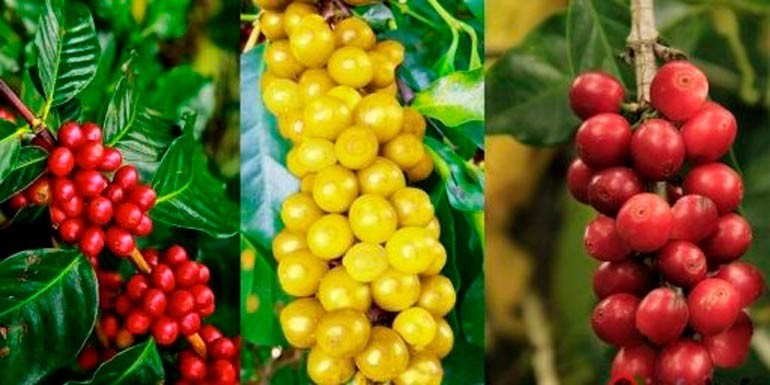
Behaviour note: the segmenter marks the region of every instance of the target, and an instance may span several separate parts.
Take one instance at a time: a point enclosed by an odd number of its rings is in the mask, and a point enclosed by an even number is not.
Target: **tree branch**
[[[653,0],[631,0],[631,8],[632,22],[631,31],[627,39],[627,43],[634,53],[634,62],[635,66],[638,101],[643,104],[649,104],[650,100],[650,85],[653,77],[656,71],[655,46],[657,42],[659,34],[655,26],[655,21]]]
[[[533,367],[538,385],[559,385],[559,381],[555,363],[555,355],[549,329],[550,325],[545,314],[541,300],[534,294],[529,294],[524,299],[522,304],[525,324],[531,344],[535,350],[533,361]]]

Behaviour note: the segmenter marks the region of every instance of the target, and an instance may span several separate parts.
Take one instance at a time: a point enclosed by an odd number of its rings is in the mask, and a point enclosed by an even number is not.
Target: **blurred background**
[[[633,86],[633,69],[620,59],[629,27],[628,0],[552,0],[526,1],[487,0],[486,40],[487,67],[486,84],[487,253],[486,270],[487,342],[487,383],[495,385],[593,385],[606,383],[614,351],[595,338],[588,322],[596,301],[590,281],[597,265],[582,249],[583,229],[594,214],[593,210],[574,201],[566,190],[565,171],[575,152],[570,142],[579,122],[569,111],[567,93],[571,79],[582,70],[617,64],[625,84]],[[767,277],[770,273],[770,224],[766,216],[770,207],[770,122],[768,115],[770,108],[770,1],[655,0],[657,22],[663,41],[684,51],[708,75],[711,85],[710,97],[732,110],[738,121],[739,135],[734,148],[746,187],[743,211],[754,227],[754,243],[744,259],[759,266]],[[766,384],[770,375],[770,296],[766,295],[750,310],[756,326],[750,359],[740,369],[716,372],[720,384]],[[634,98],[634,89],[628,89],[629,98]]]

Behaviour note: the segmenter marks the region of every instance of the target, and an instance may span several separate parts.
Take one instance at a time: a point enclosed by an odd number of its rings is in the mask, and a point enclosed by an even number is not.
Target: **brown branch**
[[[643,104],[649,104],[650,100],[650,85],[657,68],[656,64],[655,49],[659,34],[655,26],[655,21],[653,0],[631,0],[631,8],[632,22],[631,31],[627,39],[627,45],[633,50],[633,54],[636,76],[636,81],[638,97],[638,101]]]

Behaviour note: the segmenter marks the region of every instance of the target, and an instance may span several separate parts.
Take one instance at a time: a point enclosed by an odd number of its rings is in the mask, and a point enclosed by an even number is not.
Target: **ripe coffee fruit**
[[[636,328],[635,323],[636,312],[640,302],[638,298],[630,294],[620,293],[608,297],[603,300],[594,308],[591,320],[591,324],[594,331],[598,337],[607,343],[621,347],[636,345],[642,341],[642,337]]]
[[[655,261],[656,265],[660,272],[667,281],[677,286],[685,288],[690,288],[706,278],[708,267],[706,256],[696,245],[686,241],[672,241],[658,251]]]
[[[703,336],[702,343],[708,350],[714,366],[722,368],[733,368],[739,366],[746,360],[749,351],[751,338],[753,334],[753,326],[751,320],[745,312],[741,312],[738,318],[730,328],[718,334],[707,335]]]
[[[619,236],[631,249],[641,252],[652,252],[666,244],[670,238],[673,222],[673,216],[667,202],[655,194],[647,193],[640,193],[630,198],[621,208],[617,217],[617,231]]]
[[[613,217],[627,200],[643,191],[643,187],[642,182],[634,170],[624,167],[613,167],[601,171],[595,174],[588,186],[588,199],[591,206],[601,213]]]
[[[745,308],[750,305],[762,295],[765,285],[765,281],[762,272],[757,268],[747,263],[739,262],[733,262],[733,263],[722,265],[717,272],[714,277],[727,281],[737,290],[740,295],[740,307]]]
[[[652,291],[644,297],[640,303],[636,313],[636,326],[639,331],[651,341],[658,345],[664,345],[679,338],[687,325],[689,316],[687,304],[684,298],[669,288],[659,288]]]
[[[618,80],[608,73],[600,72],[587,72],[576,77],[572,84],[569,94],[571,109],[582,119],[587,119],[600,113],[619,113],[621,104],[625,98],[625,90]]]
[[[654,77],[650,86],[650,92],[651,102],[654,108],[662,113],[669,119],[676,121],[682,121],[688,119],[701,109],[707,98],[709,87],[707,78],[698,68],[686,61],[672,61],[661,67]]]
[[[670,123],[661,119],[652,119],[642,122],[634,132],[630,144],[630,152],[634,167],[642,176],[649,180],[656,181],[668,180],[677,174],[682,166],[685,158],[685,144],[679,131]]]
[[[618,261],[626,259],[631,252],[620,237],[617,231],[617,227],[614,219],[603,215],[598,215],[587,227],[584,236],[584,245],[589,255],[601,261]]]
[[[629,123],[620,115],[612,113],[604,113],[594,116],[585,121],[579,128],[576,135],[576,144],[579,157],[587,166],[595,170],[599,170],[610,167],[623,165],[627,159],[632,133]]]
[[[713,370],[713,364],[708,351],[701,343],[687,339],[681,339],[664,347],[658,355],[656,367],[656,377],[661,385],[696,384],[706,384],[711,377]]]
[[[718,278],[707,278],[696,285],[688,295],[687,302],[690,314],[690,324],[695,330],[704,335],[714,334],[722,332],[728,329],[736,320],[741,310],[741,295],[729,282]]]
[[[737,132],[737,121],[731,112],[715,103],[709,103],[691,118],[687,120],[681,129],[681,135],[685,145],[688,159],[697,165],[717,161],[728,152],[735,139]]]
[[[731,212],[737,208],[743,197],[743,184],[741,178],[733,169],[722,163],[711,163],[699,166],[692,169],[684,180],[683,186],[685,194],[697,194],[705,196],[711,199],[716,205],[721,215]]]
[[[713,234],[716,229],[719,218],[719,214],[716,204],[706,196],[693,194],[683,196],[676,201],[671,209],[673,217],[673,225],[671,233],[671,238],[677,240],[682,240],[696,243]]]

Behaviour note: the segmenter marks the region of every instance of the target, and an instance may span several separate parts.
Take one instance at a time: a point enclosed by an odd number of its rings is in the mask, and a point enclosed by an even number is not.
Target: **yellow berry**
[[[299,250],[307,249],[305,237],[303,234],[296,233],[286,229],[284,229],[277,234],[273,239],[272,244],[272,250],[275,260],[280,262],[280,260],[287,255]]]
[[[385,247],[387,257],[392,267],[407,274],[419,274],[424,272],[430,267],[436,256],[435,249],[437,242],[425,228],[419,227],[405,227],[396,231],[387,242]]]
[[[456,293],[454,287],[449,279],[443,276],[438,275],[436,276],[421,278],[421,293],[417,303],[418,306],[427,310],[433,315],[437,317],[443,317],[447,314],[454,308],[456,300]]]
[[[400,312],[396,317],[393,323],[393,329],[403,338],[405,342],[413,347],[417,350],[421,350],[431,342],[434,338],[436,333],[437,327],[436,323],[432,315],[426,310],[419,307],[412,307]]]
[[[292,55],[290,46],[288,40],[278,40],[272,42],[269,44],[265,53],[265,62],[268,69],[271,73],[281,78],[294,78],[300,74],[304,69],[304,66]]]
[[[446,250],[440,242],[436,242],[432,249],[434,256],[433,262],[431,263],[430,267],[420,274],[420,275],[425,277],[430,276],[434,276],[440,274],[444,267],[447,261],[447,255]]]
[[[307,234],[307,244],[312,253],[321,258],[327,260],[335,259],[343,255],[353,243],[353,234],[350,228],[347,218],[338,214],[328,214],[315,221],[310,227]]]
[[[294,2],[286,8],[283,16],[284,18],[284,28],[287,34],[291,36],[296,28],[299,26],[305,16],[317,13],[316,7],[302,2]]]
[[[399,335],[391,329],[380,326],[374,326],[371,331],[371,336],[368,344],[364,350],[355,356],[355,362],[359,370],[367,377],[375,381],[384,382],[389,381],[395,378],[407,368],[410,356],[406,345]]]
[[[315,99],[325,94],[334,87],[336,86],[335,82],[325,69],[308,69],[301,75],[298,83],[299,87],[299,93],[303,103],[306,105]]]
[[[376,194],[388,197],[400,189],[406,186],[406,180],[403,172],[397,165],[387,158],[378,157],[372,164],[358,171],[359,184],[362,193],[369,194]]]
[[[312,173],[304,176],[301,181],[300,186],[300,191],[304,193],[308,193],[312,194],[312,191],[316,175],[318,175],[316,173]]]
[[[371,330],[371,323],[368,318],[363,312],[351,309],[343,309],[330,312],[323,317],[318,325],[316,333],[317,344],[323,351],[331,356],[341,358],[351,358],[365,348],[369,339]]]
[[[260,28],[262,32],[268,40],[273,40],[283,39],[287,37],[283,22],[283,13],[268,10],[263,13],[260,19]]]
[[[297,146],[289,150],[286,156],[286,162],[287,168],[291,173],[293,175],[297,177],[302,177],[309,172],[305,167],[305,166],[300,163],[299,158],[299,152]]]
[[[309,194],[303,193],[296,193],[287,197],[283,203],[280,215],[285,227],[289,230],[301,234],[305,234],[314,222],[322,217],[323,211],[318,207],[313,199]]]
[[[377,43],[375,50],[379,52],[384,53],[390,60],[390,61],[396,65],[399,65],[403,63],[405,54],[405,50],[404,46],[400,42],[393,40],[385,40]]]
[[[306,172],[301,175],[302,177],[307,173],[314,173],[319,171],[324,168],[334,165],[337,161],[334,151],[334,144],[329,140],[318,138],[306,138],[296,148],[297,164]]]
[[[376,244],[386,242],[395,233],[397,226],[397,215],[395,210],[392,206],[386,199],[379,195],[373,194],[364,194],[356,199],[350,207],[349,220],[352,230],[355,236],[362,241]]]
[[[282,79],[269,71],[264,71],[260,79],[260,89],[264,91],[272,82],[278,79]]]
[[[323,350],[316,346],[310,352],[307,359],[307,370],[310,378],[316,385],[341,385],[346,383],[353,375],[355,371],[353,360],[349,358],[336,358],[324,352]]]
[[[374,51],[369,53],[370,60],[373,68],[373,76],[371,80],[372,86],[376,88],[383,88],[395,83],[396,77],[396,65],[384,54],[380,52]]]
[[[270,10],[279,10],[287,5],[291,0],[253,0],[254,5],[261,9]]]
[[[419,164],[425,155],[424,147],[420,138],[412,134],[407,134],[401,133],[386,143],[383,148],[383,155],[387,158],[393,161],[400,167],[405,170],[409,169]]]
[[[411,274],[406,274],[394,269],[389,269],[372,282],[372,294],[374,302],[381,308],[386,311],[395,312],[409,308],[417,302],[420,294],[420,282],[418,276]]]
[[[327,93],[328,96],[332,96],[337,98],[343,101],[350,111],[355,111],[362,98],[361,94],[353,88],[348,86],[341,85],[333,88]]]
[[[440,238],[441,230],[441,226],[439,221],[437,217],[434,216],[430,221],[425,227],[425,228],[430,232],[434,239],[439,240]]]
[[[315,294],[322,278],[328,269],[327,263],[306,250],[300,250],[284,257],[278,265],[278,276],[281,286],[286,293],[293,296],[304,297]]]
[[[365,283],[357,281],[349,275],[344,267],[339,266],[329,271],[322,279],[318,291],[318,298],[325,310],[330,311],[342,309],[354,309],[365,313],[370,308],[372,299],[370,287]]]
[[[341,132],[352,124],[352,115],[345,102],[332,96],[324,95],[312,101],[305,107],[304,114],[305,128],[307,135],[311,137],[322,138],[334,141]]]
[[[358,195],[359,190],[356,176],[354,172],[344,167],[338,165],[334,165],[323,169],[315,176],[312,195],[317,205],[326,212],[333,213],[339,213],[346,212]]]
[[[352,126],[341,133],[335,143],[335,154],[340,164],[348,168],[356,170],[363,168],[371,164],[377,157],[379,149],[379,144],[376,136],[370,129],[359,126]]]
[[[372,130],[378,138],[381,143],[387,142],[396,136],[400,132],[403,122],[403,110],[394,96],[383,93],[375,93],[366,96],[361,101],[356,111],[356,122],[360,125],[364,126]]]
[[[397,213],[400,227],[413,226],[423,227],[427,226],[434,217],[434,207],[428,194],[424,191],[420,189],[412,187],[406,187],[397,191],[391,195],[390,200]]]
[[[434,339],[424,350],[426,352],[431,352],[442,358],[446,357],[452,350],[454,342],[454,334],[452,328],[445,319],[440,318],[436,319],[437,327],[436,335]]]
[[[354,245],[347,251],[343,258],[342,263],[349,275],[359,282],[372,282],[380,276],[387,270],[389,266],[384,247],[377,244],[361,242]]]
[[[421,159],[418,164],[407,170],[406,171],[407,177],[410,182],[414,183],[422,181],[428,178],[433,173],[434,165],[433,158],[426,151]]]
[[[328,64],[328,69],[331,76],[337,83],[355,88],[360,88],[365,86],[373,80],[374,72],[374,68],[373,61],[365,51],[360,48],[346,46],[338,49],[331,55]]]
[[[351,17],[342,20],[335,25],[334,33],[337,46],[348,46],[360,48],[367,51],[373,48],[376,42],[376,37],[372,29],[366,21],[357,17]]]
[[[369,380],[364,374],[360,372],[356,372],[351,381],[348,385],[370,385],[372,384]]]
[[[290,302],[287,306],[282,309],[280,313],[280,322],[284,335],[289,343],[293,346],[300,348],[308,348],[314,345],[316,341],[316,331],[319,323],[325,312],[320,304],[316,299],[310,298],[301,298]]]
[[[393,381],[394,385],[441,385],[444,374],[443,368],[439,359],[435,354],[421,352],[412,357],[407,369],[402,373]]]
[[[304,126],[303,113],[301,109],[294,109],[279,117],[278,124],[281,136],[295,143],[301,142],[304,138],[303,134],[304,132]]]
[[[426,130],[426,121],[422,114],[421,114],[411,107],[406,107],[403,112],[404,116],[403,120],[402,133],[413,134],[419,138],[423,138],[425,134]]]
[[[301,109],[302,105],[299,96],[299,86],[294,82],[287,79],[276,79],[270,83],[268,87],[264,91],[264,103],[267,109],[272,113],[276,115],[283,115],[295,110]]]
[[[310,68],[320,68],[326,65],[327,61],[335,49],[335,45],[334,36],[329,26],[320,15],[308,15],[303,17],[299,25],[295,27],[290,36],[290,43],[291,51],[297,61]]]

